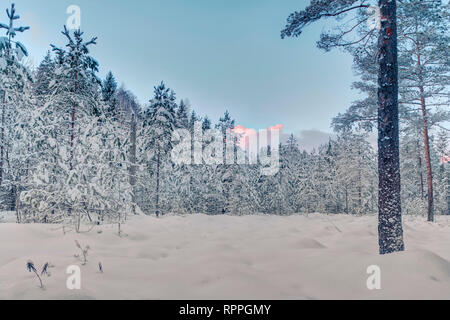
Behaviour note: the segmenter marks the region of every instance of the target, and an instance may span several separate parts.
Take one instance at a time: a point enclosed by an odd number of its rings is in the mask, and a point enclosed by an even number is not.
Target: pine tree
[[[120,110],[118,109],[117,96],[116,98],[117,87],[117,83],[111,71],[107,75],[105,79],[102,84],[102,94],[103,100],[107,106],[105,112],[105,116],[118,120],[120,115]]]
[[[345,132],[338,137],[335,147],[336,171],[336,182],[340,190],[339,194],[344,195],[345,203],[345,212],[356,214],[370,213],[374,207],[374,198],[371,188],[374,184],[376,177],[376,166],[373,160],[375,156],[365,134]]]
[[[381,254],[391,253],[404,250],[403,235],[401,216],[400,187],[399,140],[398,115],[398,75],[397,52],[397,10],[395,1],[385,0],[379,0],[378,5],[382,18],[380,22],[380,29],[378,35],[378,51],[377,55],[378,63],[378,146],[379,196],[379,245]],[[370,6],[363,1],[349,1],[341,0],[323,1],[313,0],[303,11],[294,13],[289,16],[286,27],[281,34],[282,38],[289,36],[299,36],[305,26],[324,18],[331,17],[340,17],[349,11],[366,9]],[[338,29],[338,33],[322,33],[318,46],[323,49],[328,50],[334,47],[347,47],[359,43],[363,43],[374,33],[376,29],[368,30],[357,41],[349,41],[348,37],[358,26],[367,21],[368,17],[360,14],[349,22],[354,24],[346,30],[345,23],[340,23],[344,26]]]
[[[428,221],[434,221],[433,202],[433,181],[430,139],[429,133],[432,122],[429,107],[447,105],[447,101],[441,99],[449,96],[446,87],[450,82],[450,67],[447,59],[450,54],[448,21],[444,21],[442,1],[438,0],[425,1],[410,0],[404,2],[399,6],[400,26],[399,31],[400,43],[400,79],[401,83],[400,92],[403,104],[411,106],[414,111],[417,105],[420,107],[424,145],[424,149],[427,177]],[[446,117],[442,113],[441,121],[450,120],[450,112],[446,111]]]
[[[136,206],[138,205],[138,201],[137,197],[138,191],[138,179],[137,138],[138,130],[141,120],[141,110],[136,98],[132,93],[123,88],[119,88],[116,93],[117,104],[117,108],[123,111],[123,117],[129,120],[125,122],[125,127],[128,131],[129,135],[128,142],[129,140],[128,162],[129,182],[131,190],[131,210],[133,214],[137,214]]]
[[[61,89],[67,93],[66,97],[71,103],[72,107],[70,125],[71,129],[70,146],[71,151],[70,160],[70,168],[73,168],[75,135],[75,128],[77,112],[83,112],[97,116],[99,116],[101,111],[93,104],[86,103],[86,98],[91,99],[93,94],[89,91],[92,83],[100,83],[94,73],[98,71],[98,62],[90,56],[88,46],[96,44],[96,36],[87,42],[83,41],[81,30],[76,30],[72,37],[65,25],[62,33],[68,40],[67,51],[52,45],[53,50],[59,54],[62,60],[61,66],[66,70],[63,76],[66,80],[60,84],[65,87]],[[85,110],[88,106],[92,108],[91,110]],[[81,99],[83,105],[79,105]]]
[[[154,170],[156,187],[155,185],[155,213],[158,218],[161,212],[160,203],[161,180],[162,166],[168,162],[168,156],[172,147],[172,134],[175,128],[175,118],[176,98],[175,93],[162,82],[154,88],[154,96],[150,103],[150,107],[145,111],[142,136],[145,140],[144,152],[147,152],[147,159],[150,160],[149,165],[149,169],[153,170],[151,163],[153,162],[156,167]]]
[[[117,126],[104,117],[103,111],[105,107],[102,101],[99,81],[95,74],[98,69],[98,64],[89,54],[88,46],[95,44],[95,38],[85,43],[82,38],[83,33],[77,29],[72,36],[65,27],[62,34],[68,39],[67,51],[53,46],[53,50],[59,55],[54,72],[54,78],[50,83],[48,93],[42,92],[40,97],[45,103],[39,104],[35,114],[31,120],[35,142],[34,151],[39,158],[31,173],[31,183],[21,198],[23,204],[29,206],[27,219],[35,217],[40,221],[55,222],[68,220],[79,231],[83,220],[94,222],[93,212],[104,218],[104,213],[111,213],[113,208],[117,209],[124,197],[118,195],[117,188],[111,188],[115,181],[123,180],[124,172],[123,168],[125,144],[120,132],[116,132]]]
[[[7,125],[6,120],[11,117],[8,110],[8,105],[11,101],[11,95],[13,94],[14,88],[12,87],[24,85],[19,83],[21,75],[25,73],[24,68],[20,65],[20,61],[23,56],[28,56],[27,50],[23,44],[14,40],[18,32],[23,32],[30,29],[27,27],[16,27],[15,24],[16,20],[20,19],[20,16],[16,14],[15,5],[11,4],[11,9],[5,9],[9,20],[8,24],[0,23],[0,29],[6,29],[6,37],[0,37],[0,65],[2,78],[0,82],[0,92],[2,101],[1,122],[1,130],[0,137],[1,141],[0,150],[0,187],[4,178],[5,154],[8,150],[5,150],[6,139],[5,137],[8,133],[6,127]]]
[[[402,203],[404,203],[405,211],[406,214],[425,214],[426,208],[426,203],[424,191],[424,177],[425,175],[423,163],[423,140],[420,139],[421,135],[421,121],[415,117],[410,120],[410,125],[406,126],[402,131],[402,142],[400,150],[401,154],[402,193]]]
[[[419,0],[410,0],[398,2],[398,15],[399,89],[399,112],[400,118],[406,126],[411,125],[410,121],[411,117],[420,117],[422,124],[424,162],[426,166],[428,213],[428,219],[433,221],[433,178],[430,151],[429,135],[432,127],[450,119],[450,113],[444,109],[447,103],[444,99],[448,96],[449,68],[447,61],[448,51],[448,20],[445,19],[448,9],[438,0],[424,2]],[[374,99],[376,91],[376,82],[373,62],[379,53],[376,43],[369,41],[363,45],[358,43],[355,47],[349,50],[354,56],[355,68],[362,79],[352,85],[367,96],[355,102],[344,114],[339,114],[333,121],[334,127],[339,130],[357,124],[362,128],[370,130],[377,119]]]
[[[216,124],[215,128],[219,130],[222,135],[223,141],[223,163],[217,166],[217,170],[218,176],[222,184],[222,199],[223,206],[221,210],[222,213],[229,213],[231,210],[231,204],[230,199],[232,191],[233,182],[235,175],[235,171],[236,167],[234,163],[229,163],[229,157],[227,157],[227,152],[231,152],[227,148],[227,134],[231,133],[235,126],[235,120],[232,119],[228,111],[225,111],[224,116],[220,118],[218,123]],[[232,158],[234,159],[234,155]]]
[[[177,126],[178,128],[182,128],[187,129],[190,127],[190,122],[188,114],[189,114],[189,103],[184,100],[181,100],[179,104],[176,112]]]
[[[50,94],[52,82],[55,76],[55,63],[52,58],[49,50],[40,65],[37,70],[34,81],[33,87],[35,95],[42,97]]]
[[[211,122],[210,120],[206,115],[203,119],[202,123],[202,127],[203,131],[211,129]]]

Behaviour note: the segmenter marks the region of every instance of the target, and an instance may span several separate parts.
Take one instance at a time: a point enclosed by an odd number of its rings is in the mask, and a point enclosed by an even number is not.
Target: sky
[[[178,99],[188,98],[192,106],[200,116],[208,115],[214,123],[227,109],[238,124],[258,130],[279,124],[284,126],[283,132],[314,138],[314,131],[323,139],[323,134],[331,132],[330,125],[332,117],[345,110],[358,94],[350,88],[354,80],[351,56],[337,50],[326,53],[316,48],[316,43],[325,23],[320,23],[308,27],[300,38],[280,39],[280,33],[290,12],[304,8],[310,1],[302,0],[147,0],[39,0],[15,0],[16,8],[23,25],[28,25],[32,28],[16,38],[28,47],[32,62],[38,64],[52,43],[60,46],[64,45],[64,36],[60,33],[69,16],[66,11],[71,4],[81,8],[81,28],[87,37],[98,36],[98,43],[91,51],[91,55],[99,61],[101,78],[111,69],[118,81],[135,94],[141,103],[147,103],[152,96],[154,86],[163,80],[171,88],[175,90]],[[5,22],[8,2],[2,1],[3,8],[0,14],[0,21]]]

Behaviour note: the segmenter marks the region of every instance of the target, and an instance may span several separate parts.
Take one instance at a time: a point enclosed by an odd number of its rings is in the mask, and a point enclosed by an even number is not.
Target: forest
[[[65,39],[65,47],[49,46],[49,52],[36,68],[29,67],[22,58],[29,55],[25,45],[18,41],[22,33],[33,27],[22,26],[14,4],[8,9],[0,28],[4,33],[0,39],[0,72],[1,112],[0,175],[1,205],[4,211],[14,211],[18,223],[65,223],[80,231],[82,224],[120,223],[135,214],[155,215],[204,213],[213,215],[224,214],[236,215],[255,214],[289,215],[296,213],[315,213],[361,215],[378,213],[379,207],[379,169],[377,159],[378,152],[368,140],[369,134],[377,129],[377,111],[378,65],[374,62],[379,55],[376,27],[368,30],[365,24],[372,16],[365,1],[349,1],[355,4],[352,25],[340,24],[330,33],[323,33],[317,46],[325,51],[337,46],[354,57],[354,70],[359,79],[352,86],[362,96],[331,121],[336,136],[311,152],[304,151],[292,133],[275,149],[279,152],[280,166],[275,175],[262,175],[258,165],[221,164],[213,165],[178,165],[170,159],[174,147],[173,134],[176,129],[187,129],[194,138],[195,123],[201,122],[201,130],[217,129],[222,132],[224,146],[226,133],[235,128],[237,122],[227,110],[216,122],[207,115],[199,115],[187,99],[178,100],[175,91],[165,81],[155,84],[154,91],[148,93],[148,103],[141,105],[131,90],[119,85],[111,71],[104,80],[98,77],[99,61],[90,55],[90,49],[102,39],[86,39],[82,30],[69,30],[64,26],[60,36]],[[406,215],[422,215],[433,221],[435,215],[449,215],[449,131],[447,127],[450,120],[449,99],[449,5],[437,0],[424,1],[408,0],[398,3],[397,13],[398,35],[398,120],[402,212]],[[324,6],[322,1],[314,1],[303,11],[291,14],[281,37],[300,36],[303,27],[317,20],[347,13],[348,2],[338,0],[333,8]],[[205,149],[211,140],[198,141]],[[355,32],[359,40],[346,38]],[[271,146],[259,152],[271,154]]]
[[[311,0],[287,10],[267,1],[190,2],[193,25],[207,46],[231,46],[239,54],[230,57],[231,73],[252,59],[259,69],[245,69],[252,77],[245,80],[210,75],[229,66],[211,58],[203,46],[191,54],[206,64],[198,73],[209,82],[216,81],[220,92],[224,83],[236,80],[239,91],[224,92],[238,99],[268,91],[254,106],[248,106],[252,117],[261,112],[272,127],[250,129],[241,106],[220,104],[204,109],[201,100],[210,88],[190,71],[183,82],[162,66],[157,77],[140,87],[142,76],[149,77],[148,70],[179,57],[166,46],[170,41],[182,41],[184,53],[199,45],[181,37],[190,20],[185,1],[140,2],[140,10],[123,1],[107,2],[120,18],[130,11],[150,21],[155,33],[118,23],[114,30],[72,21],[59,25],[51,19],[46,22],[59,36],[43,50],[25,37],[35,29],[52,34],[24,13],[34,3],[8,6],[0,18],[0,243],[0,299],[126,299],[306,299],[448,299],[450,294],[450,94],[450,3],[446,0]],[[246,87],[257,78],[277,73],[280,59],[297,80],[297,69],[276,51],[269,67],[254,58],[263,52],[255,49],[247,58],[237,44],[252,41],[261,27],[260,12],[276,22],[271,45],[301,42],[301,47],[286,47],[288,51],[313,47],[311,25],[322,27],[316,43],[317,53],[337,50],[350,59],[353,97],[325,117],[333,133],[312,149],[296,132],[283,132],[281,123],[302,114],[309,116],[325,112],[316,105],[289,97],[278,89],[294,81],[274,78],[281,85],[272,90],[260,85]],[[334,72],[324,76],[313,68],[319,82],[313,100],[320,94],[338,100],[333,81],[341,81]],[[135,79],[122,79],[136,49],[157,51],[157,59],[136,62],[139,72],[127,70]],[[270,93],[277,103],[288,105],[277,110],[279,118],[266,114],[262,103]],[[59,5],[48,2],[44,10],[34,7],[33,17],[58,16]],[[119,55],[108,60],[108,54],[95,54],[98,47],[108,47],[111,34]],[[230,21],[226,15],[239,9],[253,15],[244,21]],[[230,41],[238,29],[251,24],[251,30],[236,43]],[[215,19],[220,28],[202,34],[204,26]],[[313,55],[312,60],[302,61],[302,69],[323,61]],[[196,315],[215,314],[207,303]],[[178,21],[174,8],[189,19]],[[191,314],[185,302],[179,315]],[[120,38],[115,32],[119,29],[131,39]],[[66,13],[75,12],[81,9],[73,4]],[[96,22],[104,23],[106,9]],[[238,25],[231,32],[227,21]],[[26,48],[41,49],[41,55]],[[83,4],[92,10],[93,1]],[[342,55],[335,62],[345,64]],[[175,23],[171,31],[163,27]]]

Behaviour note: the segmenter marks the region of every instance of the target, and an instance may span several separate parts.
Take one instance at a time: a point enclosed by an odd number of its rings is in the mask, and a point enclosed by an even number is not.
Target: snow
[[[378,255],[377,216],[324,215],[320,214],[286,216],[253,215],[243,216],[210,216],[197,214],[185,216],[167,216],[160,218],[137,216],[120,226],[124,236],[118,237],[116,225],[97,227],[86,233],[77,234],[65,228],[65,236],[61,226],[51,225],[0,223],[0,299],[450,299],[450,217],[437,216],[437,223],[426,223],[424,217],[404,216],[406,252],[382,256]],[[52,265],[50,277],[43,276],[45,290],[40,289],[35,275],[26,271],[26,263],[30,258],[40,270],[47,261]],[[67,267],[74,264],[81,266],[81,290],[66,289]],[[377,264],[381,269],[381,290],[367,290],[367,267]],[[75,254],[81,254],[75,244],[75,239],[83,246],[90,246],[87,265],[82,266]],[[103,267],[104,273],[98,271],[99,261]]]

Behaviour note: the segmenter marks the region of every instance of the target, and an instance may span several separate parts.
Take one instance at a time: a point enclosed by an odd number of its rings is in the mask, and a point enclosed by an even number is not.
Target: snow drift
[[[123,235],[119,238],[116,226],[100,226],[87,233],[63,233],[62,227],[57,225],[19,225],[11,223],[0,224],[0,299],[450,299],[450,217],[437,217],[437,223],[427,223],[423,217],[404,217],[406,252],[384,256],[378,255],[377,216],[314,215],[304,216],[208,216],[199,214],[186,216],[169,216],[158,219],[152,217],[136,216],[122,227]],[[43,276],[45,290],[39,289],[39,280],[25,269],[28,258],[40,267],[48,261],[53,265],[50,277]],[[82,290],[67,290],[66,285],[68,265],[81,265]],[[381,290],[368,290],[366,284],[368,276],[366,267],[377,264],[381,269]],[[91,247],[86,266],[73,254],[79,253],[74,240]],[[103,274],[97,269],[100,261],[103,267]]]

